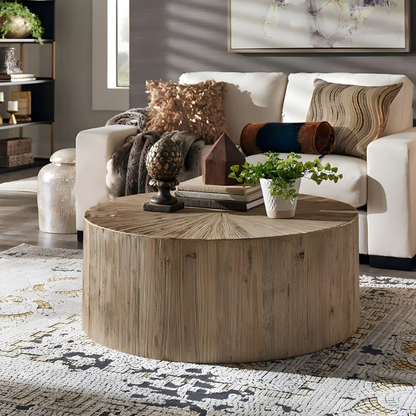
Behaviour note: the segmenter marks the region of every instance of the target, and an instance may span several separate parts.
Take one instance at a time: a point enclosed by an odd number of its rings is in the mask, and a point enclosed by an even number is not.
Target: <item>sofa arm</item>
[[[368,204],[367,208],[368,222],[368,246],[370,255],[406,258],[412,258],[416,253],[416,128],[412,128],[402,132],[381,138],[371,143],[367,148],[368,178]]]
[[[76,142],[76,226],[78,231],[83,231],[83,218],[86,210],[99,203],[108,200],[109,190],[106,185],[106,164],[111,157],[115,149],[123,144],[125,139],[129,136],[137,133],[137,127],[119,125],[108,126],[81,131],[77,136]]]

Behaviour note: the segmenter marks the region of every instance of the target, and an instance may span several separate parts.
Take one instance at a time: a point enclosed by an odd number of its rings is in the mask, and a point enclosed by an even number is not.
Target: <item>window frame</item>
[[[129,87],[117,87],[117,12],[117,0],[93,0],[92,38],[92,110],[125,111],[129,108]],[[110,15],[113,19],[108,19]]]

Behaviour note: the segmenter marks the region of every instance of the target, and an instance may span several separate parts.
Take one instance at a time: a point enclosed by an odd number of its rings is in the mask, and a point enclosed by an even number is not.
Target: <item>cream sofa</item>
[[[282,73],[262,73],[198,72],[183,74],[180,78],[180,83],[194,83],[208,79],[227,82],[227,88],[224,101],[227,125],[231,139],[238,146],[241,129],[249,122],[266,122],[270,121],[299,122],[305,121],[313,89],[313,80],[318,78],[337,83],[374,86],[403,82],[403,87],[392,104],[389,118],[383,137],[371,143],[367,151],[367,161],[349,156],[335,155],[325,156],[324,160],[339,168],[345,178],[337,183],[325,182],[318,186],[312,181],[302,180],[300,192],[344,201],[357,208],[359,214],[360,242],[360,255],[367,255],[371,266],[404,269],[413,269],[416,252],[416,130],[413,126],[413,111],[412,106],[414,85],[405,75],[333,73],[293,73],[288,76]],[[106,184],[107,164],[114,150],[121,145],[126,137],[137,132],[135,128],[123,126],[108,126],[80,132],[76,141],[77,163],[76,206],[77,214],[77,230],[83,231],[83,214],[89,207],[109,199],[109,189]],[[248,156],[249,161],[261,160],[262,155]],[[303,158],[315,158],[304,154]],[[210,149],[206,145],[204,153]]]

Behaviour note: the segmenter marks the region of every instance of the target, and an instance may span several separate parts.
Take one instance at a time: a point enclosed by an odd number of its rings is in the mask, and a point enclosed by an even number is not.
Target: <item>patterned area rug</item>
[[[29,177],[31,178],[27,178],[14,181],[0,183],[0,191],[11,191],[26,192],[30,192],[37,193],[37,177]]]
[[[99,416],[126,415],[304,415],[312,416],[391,415],[407,416],[416,414],[416,280],[382,277],[361,277],[362,314],[360,328],[349,340],[334,347],[315,353],[290,359],[241,365],[202,365],[166,362],[127,355],[98,345],[88,339],[81,329],[81,251],[50,249],[23,245],[0,253],[0,415],[95,415]]]

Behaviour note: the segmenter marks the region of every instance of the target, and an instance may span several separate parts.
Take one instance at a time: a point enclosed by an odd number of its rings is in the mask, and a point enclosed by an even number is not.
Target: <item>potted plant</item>
[[[30,11],[29,8],[16,1],[12,2],[5,0],[0,0],[0,33],[3,38],[13,39],[14,38],[25,38],[32,34],[36,41],[42,44],[42,36],[44,32],[44,29],[38,16]]]
[[[264,153],[269,159],[263,163],[259,162],[255,165],[251,163],[246,162],[242,165],[235,165],[231,167],[231,172],[228,177],[235,179],[244,185],[254,186],[260,183],[264,199],[267,215],[271,218],[292,218],[295,214],[297,200],[301,178],[305,177],[314,181],[319,185],[323,180],[330,180],[336,182],[344,176],[341,174],[337,174],[339,168],[333,167],[328,163],[322,165],[318,157],[312,161],[303,162],[299,160],[302,157],[292,152],[288,155],[286,159],[280,159],[280,153]]]

